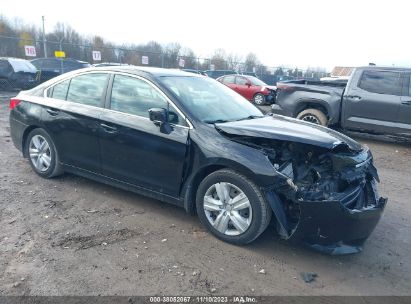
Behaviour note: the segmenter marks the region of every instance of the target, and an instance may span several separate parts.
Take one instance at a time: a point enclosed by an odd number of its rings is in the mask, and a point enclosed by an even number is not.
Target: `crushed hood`
[[[273,115],[261,118],[223,123],[218,123],[214,126],[220,131],[230,135],[246,136],[263,138],[308,144],[328,149],[333,149],[343,144],[353,151],[360,151],[362,148],[360,144],[354,140],[338,132],[325,127],[295,119],[279,115]]]

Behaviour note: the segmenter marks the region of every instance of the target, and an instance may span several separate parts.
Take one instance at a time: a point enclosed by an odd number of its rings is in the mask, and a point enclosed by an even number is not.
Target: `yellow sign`
[[[65,58],[65,52],[63,51],[55,51],[55,57],[61,58]]]

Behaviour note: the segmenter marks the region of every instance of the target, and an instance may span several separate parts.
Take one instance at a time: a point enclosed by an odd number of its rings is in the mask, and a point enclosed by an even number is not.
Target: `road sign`
[[[61,58],[65,58],[66,56],[64,51],[55,51],[55,57]]]
[[[215,70],[215,65],[214,64],[210,64],[210,70],[213,70],[211,71]]]
[[[142,64],[147,65],[149,64],[149,57],[147,56],[142,56]]]
[[[93,62],[94,61],[101,61],[101,52],[99,51],[92,51]]]
[[[181,58],[179,60],[179,65],[180,67],[184,67],[185,65],[185,60]]]
[[[25,50],[25,55],[29,57],[36,57],[36,50],[34,46],[26,45],[24,46]]]

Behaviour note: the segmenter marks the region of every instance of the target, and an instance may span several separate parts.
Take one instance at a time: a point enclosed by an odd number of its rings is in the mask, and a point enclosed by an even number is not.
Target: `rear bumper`
[[[10,116],[9,120],[10,124],[10,133],[13,143],[17,149],[23,152],[23,136],[25,131],[27,127],[28,126],[18,121]]]

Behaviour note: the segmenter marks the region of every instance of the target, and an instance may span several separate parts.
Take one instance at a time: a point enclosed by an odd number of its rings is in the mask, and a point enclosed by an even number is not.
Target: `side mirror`
[[[149,119],[157,125],[161,125],[160,126],[167,122],[167,113],[166,109],[160,108],[152,108],[148,110],[149,114]]]
[[[252,84],[250,81],[247,81],[246,84],[249,88]]]

